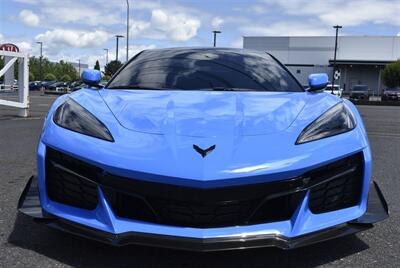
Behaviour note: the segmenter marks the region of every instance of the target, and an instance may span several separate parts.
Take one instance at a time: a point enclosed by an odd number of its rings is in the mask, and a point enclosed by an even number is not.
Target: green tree
[[[72,78],[67,74],[63,75],[60,79],[61,81],[66,82],[71,82],[72,80]]]
[[[396,60],[398,61],[386,65],[382,75],[383,80],[384,84],[390,88],[393,88],[400,87],[400,60]]]
[[[32,72],[29,72],[29,81],[34,81],[35,79],[35,77]]]
[[[121,62],[117,60],[113,60],[106,65],[104,69],[104,74],[109,76],[113,76],[122,66],[122,64]]]
[[[42,78],[41,78],[40,73],[40,58],[32,57],[29,60],[29,69],[36,79],[43,79],[45,75],[43,74],[51,73],[55,75],[56,79],[60,79],[61,81],[62,76],[66,75],[70,76],[71,80],[77,80],[79,77],[79,75],[75,68],[74,68],[72,64],[63,61],[57,62],[50,62],[47,58],[43,58],[42,61]]]
[[[100,72],[100,65],[98,60],[97,59],[94,67],[95,70],[99,70]]]
[[[54,64],[54,73],[57,78],[57,79],[61,80],[61,79],[64,75],[68,75],[71,79],[72,80],[77,80],[79,76],[79,75],[75,68],[72,64],[65,62],[62,60],[59,62]]]
[[[51,73],[46,73],[44,77],[45,82],[46,81],[50,81],[55,80],[57,79],[55,75]]]
[[[103,75],[102,80],[107,81],[109,81],[111,77],[108,75]]]

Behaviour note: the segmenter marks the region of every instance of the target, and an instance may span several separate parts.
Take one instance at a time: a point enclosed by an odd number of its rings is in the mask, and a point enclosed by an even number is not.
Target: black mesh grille
[[[309,207],[312,212],[316,214],[337,210],[357,205],[360,201],[362,192],[363,170],[363,158],[361,153],[355,155],[336,162],[314,171],[310,174],[311,178],[315,177],[334,176],[332,175],[341,173],[344,175],[338,176],[334,179],[318,185],[312,188],[310,192],[310,196]]]
[[[207,204],[199,204],[174,200],[159,200],[155,199],[150,201],[156,210],[160,212],[159,215],[162,221],[170,225],[198,227],[212,227],[236,225],[245,225],[251,211],[255,209],[260,202],[260,199],[253,199],[238,201],[234,200],[224,202],[224,201]]]
[[[47,193],[50,199],[57,202],[85,209],[94,210],[97,206],[98,201],[97,188],[97,184],[83,177],[84,176],[91,176],[95,175],[97,169],[83,162],[61,153],[50,148],[47,148],[46,155],[46,185]]]
[[[303,193],[295,193],[276,198],[269,200],[264,200],[266,195],[260,196],[257,191],[253,193],[259,197],[243,199],[225,198],[222,193],[220,200],[209,200],[207,190],[197,190],[188,188],[187,191],[201,191],[195,194],[197,200],[180,200],[178,192],[169,191],[170,198],[166,199],[162,199],[146,194],[141,196],[137,195],[133,195],[105,188],[104,193],[110,202],[115,214],[120,217],[136,219],[149,222],[153,222],[167,225],[206,228],[264,223],[290,219],[302,198]],[[240,187],[234,187],[238,194],[239,196]],[[223,192],[223,188],[219,190]]]
[[[357,205],[361,197],[363,166],[363,155],[359,153],[313,170],[301,176],[276,182],[254,184],[206,189],[180,186],[151,182],[116,176],[106,173],[101,169],[52,149],[48,148],[46,158],[46,182],[49,199],[79,208],[92,209],[96,208],[98,201],[97,186],[101,187],[116,216],[166,225],[205,228],[245,225],[289,220],[299,206],[306,192],[310,190],[309,208],[314,213],[321,213]]]

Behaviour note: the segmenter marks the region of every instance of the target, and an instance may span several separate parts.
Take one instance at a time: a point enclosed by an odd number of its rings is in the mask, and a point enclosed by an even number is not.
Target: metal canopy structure
[[[19,110],[18,115],[22,117],[27,117],[29,109],[29,101],[28,97],[29,93],[29,85],[28,87],[29,77],[28,57],[25,53],[5,51],[0,50],[0,57],[4,57],[5,66],[0,70],[0,77],[4,77],[4,83],[0,90],[7,91],[14,91],[14,79],[8,79],[10,73],[14,73],[14,64],[18,64],[18,81],[16,90],[18,93],[18,101],[0,99],[0,105],[18,108]]]

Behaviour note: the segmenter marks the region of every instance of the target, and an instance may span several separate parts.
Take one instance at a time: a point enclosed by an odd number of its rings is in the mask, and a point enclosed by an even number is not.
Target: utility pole
[[[216,47],[216,35],[220,33],[221,33],[221,31],[215,30],[213,31],[212,31],[214,35],[214,42],[213,46]]]
[[[81,73],[81,61],[82,60],[78,59],[78,74],[80,77]]]
[[[129,0],[126,0],[127,8],[127,20],[126,37],[126,61],[128,61],[129,57]]]
[[[37,41],[39,42],[35,42],[40,45],[40,62],[39,69],[40,77],[40,81],[42,81],[43,80],[42,75],[42,65],[43,51],[42,46],[43,48],[43,42],[41,42]]]
[[[334,59],[334,60],[332,76],[332,84],[331,93],[334,94],[333,90],[334,88],[335,77],[335,73],[337,68],[336,64],[337,52],[338,33],[339,29],[340,29],[343,27],[339,25],[336,25],[332,27],[336,30],[335,41]],[[340,87],[339,88],[340,90]]]
[[[115,35],[116,39],[116,61],[118,61],[118,57],[119,43],[119,38],[123,38],[125,36],[119,35]]]
[[[109,49],[107,48],[102,49],[105,51],[106,51],[106,66],[108,63]]]

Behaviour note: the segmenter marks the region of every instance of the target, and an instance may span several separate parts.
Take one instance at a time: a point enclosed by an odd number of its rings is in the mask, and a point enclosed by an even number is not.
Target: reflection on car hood
[[[104,89],[99,92],[121,125],[128,129],[141,132],[159,134],[172,134],[184,136],[212,137],[217,136],[239,136],[269,134],[282,131],[289,127],[306,104],[307,93],[267,92],[223,92],[201,91],[176,91],[154,90],[110,90]]]

